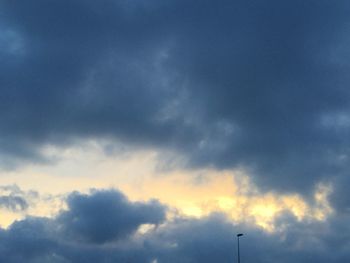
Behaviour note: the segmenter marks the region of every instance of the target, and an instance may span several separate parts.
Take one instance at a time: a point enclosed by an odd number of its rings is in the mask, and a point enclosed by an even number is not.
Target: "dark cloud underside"
[[[43,161],[38,149],[45,143],[61,145],[77,138],[100,137],[114,138],[138,145],[170,149],[184,155],[190,167],[242,168],[248,171],[262,187],[269,189],[300,191],[304,192],[320,180],[339,182],[347,180],[349,161],[349,68],[349,2],[344,0],[334,1],[323,0],[269,1],[240,0],[215,3],[211,1],[78,1],[29,1],[23,2],[2,0],[0,4],[1,10],[0,43],[0,141],[1,155],[11,159]]]
[[[293,217],[289,215],[282,215],[282,223],[285,227],[285,231],[269,234],[249,225],[234,225],[228,222],[223,215],[215,214],[199,219],[177,217],[169,221],[162,221],[162,225],[143,234],[131,232],[122,234],[115,229],[122,231],[129,231],[147,222],[152,223],[159,222],[159,213],[164,213],[166,209],[159,204],[155,205],[151,203],[132,203],[117,191],[110,190],[97,192],[87,195],[73,193],[68,200],[68,210],[60,213],[56,218],[29,218],[14,223],[6,230],[0,228],[0,262],[18,263],[23,262],[72,262],[112,262],[121,263],[130,262],[139,263],[144,262],[173,263],[182,262],[186,263],[233,262],[237,260],[236,250],[237,246],[235,234],[242,231],[245,235],[241,239],[241,252],[242,262],[260,262],[264,263],[291,262],[348,262],[350,258],[349,249],[349,237],[348,216],[344,217],[332,218],[323,223],[311,222],[299,222]],[[102,230],[109,225],[113,239],[107,233],[108,242],[102,244],[95,234],[96,229]],[[79,222],[79,229],[72,225],[72,218],[75,222]],[[82,235],[91,237],[83,242]],[[100,210],[95,208],[97,204],[102,204]],[[73,230],[72,234],[67,234],[66,229]],[[141,218],[137,223],[134,218]],[[275,225],[279,224],[278,218]],[[112,220],[114,225],[109,224]],[[143,208],[152,208],[147,210]]]

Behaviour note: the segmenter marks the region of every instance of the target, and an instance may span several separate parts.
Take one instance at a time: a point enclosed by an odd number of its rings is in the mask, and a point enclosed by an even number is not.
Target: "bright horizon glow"
[[[65,206],[61,199],[72,191],[88,192],[90,188],[103,189],[115,188],[122,191],[130,199],[134,201],[157,199],[185,216],[200,218],[214,212],[220,212],[226,214],[233,222],[249,222],[257,225],[270,232],[275,231],[274,220],[282,213],[287,211],[292,214],[300,221],[305,219],[318,220],[324,220],[333,211],[328,203],[327,198],[331,191],[329,187],[319,186],[315,193],[315,207],[311,206],[297,194],[285,195],[279,195],[272,193],[260,193],[255,185],[251,183],[246,175],[239,171],[189,170],[180,169],[173,171],[162,171],[158,170],[160,153],[145,150],[139,151],[130,151],[120,154],[106,155],[98,143],[89,141],[85,146],[66,149],[51,148],[50,152],[60,160],[52,166],[33,165],[10,172],[2,172],[0,179],[0,185],[10,185],[21,181],[20,187],[26,191],[33,190],[37,191],[43,196],[50,196],[50,198],[38,199],[33,207],[29,208],[26,214],[37,216],[52,216]],[[1,218],[0,225],[6,227],[15,220],[23,218],[26,213],[16,213],[8,212]]]

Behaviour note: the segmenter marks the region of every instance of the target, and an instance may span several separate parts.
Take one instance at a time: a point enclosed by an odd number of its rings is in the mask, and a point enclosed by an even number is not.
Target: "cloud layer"
[[[199,219],[187,218],[179,215],[170,219],[165,220],[164,215],[166,208],[160,204],[153,201],[149,203],[134,203],[127,200],[124,195],[115,190],[102,190],[88,194],[72,193],[68,198],[68,209],[63,211],[54,218],[48,218],[30,217],[12,224],[8,229],[0,231],[0,260],[9,263],[25,262],[136,262],[165,262],[169,263],[176,262],[233,262],[236,258],[236,233],[241,231],[245,234],[241,240],[241,253],[243,262],[308,262],[312,261],[323,262],[346,262],[350,259],[349,242],[348,216],[341,218],[330,218],[326,223],[312,222],[298,222],[295,217],[288,214],[283,214],[276,220],[275,225],[284,224],[284,232],[267,233],[251,225],[235,225],[229,222],[223,215],[215,214]],[[156,227],[149,227],[147,232],[134,231],[144,224],[161,224]],[[103,231],[108,228],[111,232]],[[343,235],[338,235],[340,230]]]
[[[178,218],[165,220],[166,208],[158,202],[134,203],[117,191],[103,191],[85,195],[74,192],[67,201],[68,209],[54,218],[29,218],[13,223],[9,228],[0,230],[0,262],[233,262],[235,258],[235,233],[245,231],[242,255],[246,261],[273,262],[349,262],[349,182],[350,117],[349,110],[349,15],[350,3],[346,0],[298,0],[288,1],[224,0],[217,4],[212,1],[160,0],[141,1],[43,0],[21,2],[2,0],[0,7],[0,168],[15,168],[25,163],[43,163],[53,161],[42,149],[48,145],[63,147],[91,139],[122,142],[132,147],[174,153],[174,166],[164,154],[160,157],[167,167],[176,168],[178,158],[186,168],[236,169],[247,174],[260,189],[286,193],[297,192],[310,196],[319,182],[330,185],[333,190],[330,201],[336,212],[324,222],[298,221],[293,215],[282,214],[275,223],[284,231],[268,234],[252,225],[234,225],[218,214],[199,219]],[[28,209],[27,199],[19,194],[0,195],[0,207],[17,213]],[[143,234],[138,229],[146,224],[159,225]]]
[[[348,83],[348,15],[349,5],[347,1],[338,1],[332,4],[328,1],[225,1],[218,6],[209,1],[132,1],[72,1],[24,3],[20,5],[12,1],[1,1],[2,14],[0,31],[1,59],[1,151],[3,166],[12,167],[20,160],[45,161],[46,157],[41,154],[40,147],[46,144],[64,145],[75,139],[98,137],[113,138],[141,146],[154,146],[183,154],[188,165],[193,167],[214,166],[220,168],[238,168],[247,170],[262,187],[284,190],[306,190],[317,181],[347,175],[349,143],[346,136],[349,130]]]
[[[73,193],[67,201],[68,209],[54,218],[29,218],[13,223],[10,228],[0,230],[0,262],[99,262],[151,262],[232,262],[236,228],[249,231],[251,251],[246,253],[247,261],[282,262],[344,262],[349,261],[349,230],[345,222],[349,219],[348,177],[350,140],[349,87],[350,2],[346,0],[295,0],[291,1],[223,0],[218,5],[208,0],[158,0],[142,1],[44,0],[19,2],[2,0],[0,7],[0,167],[7,169],[17,168],[25,163],[48,163],[55,161],[45,151],[45,146],[66,147],[90,139],[124,143],[130,147],[154,149],[160,153],[166,168],[182,165],[187,169],[225,169],[239,171],[250,176],[260,189],[286,193],[297,192],[310,196],[320,182],[334,190],[330,199],[336,212],[325,223],[301,222],[286,213],[276,223],[284,224],[285,232],[268,235],[252,226],[234,226],[221,216],[215,215],[200,219],[179,218],[167,222],[165,218],[166,208],[158,202],[132,203],[119,192],[111,191],[96,192],[89,195]],[[5,194],[0,196],[0,208],[20,212],[28,208],[28,201],[21,194]],[[162,225],[142,235],[137,230],[144,224]],[[164,152],[174,154],[170,159]]]

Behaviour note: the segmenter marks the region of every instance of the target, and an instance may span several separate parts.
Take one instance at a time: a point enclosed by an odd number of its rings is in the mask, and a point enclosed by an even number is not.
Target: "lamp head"
[[[238,236],[236,237],[239,237],[244,236],[242,235],[244,234],[240,233],[236,235]]]

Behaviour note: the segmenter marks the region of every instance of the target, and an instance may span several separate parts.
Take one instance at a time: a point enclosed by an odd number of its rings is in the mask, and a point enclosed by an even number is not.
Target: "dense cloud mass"
[[[112,191],[106,192],[97,192],[90,196],[78,194],[71,194],[68,200],[68,206],[69,210],[60,214],[58,220],[63,226],[68,236],[72,234],[72,238],[84,241],[102,243],[113,240],[123,238],[133,233],[142,224],[158,224],[165,220],[165,209],[162,205],[155,201],[148,203],[130,203],[121,193]]]
[[[284,262],[347,262],[350,258],[348,217],[341,219],[330,218],[327,222],[322,223],[308,222],[299,222],[290,215],[281,215],[280,219],[276,219],[276,225],[283,221],[284,227],[284,232],[267,233],[251,225],[235,225],[226,220],[223,215],[215,214],[200,219],[186,218],[179,216],[166,221],[159,218],[159,214],[163,214],[166,209],[159,204],[149,203],[134,203],[127,201],[122,194],[114,190],[96,192],[86,195],[74,192],[68,199],[68,210],[62,212],[54,219],[33,217],[13,223],[8,229],[0,231],[0,258],[1,262],[15,263],[20,262],[113,262],[121,263],[128,262],[143,262],[147,263],[158,262],[174,263],[181,262],[189,263],[200,262],[206,263],[215,262],[234,262],[237,258],[236,250],[237,246],[235,234],[242,231],[246,234],[241,238],[241,248],[242,262],[261,262],[265,263]],[[146,232],[131,232],[145,223],[150,224],[162,223],[158,227],[152,228]],[[74,216],[84,229],[73,230],[72,235],[67,235],[66,229],[72,230],[72,220],[66,219]],[[101,237],[95,235],[96,228],[105,233],[104,242],[108,237],[108,243],[101,243]],[[102,202],[103,209],[97,210],[93,213],[84,211],[89,210]],[[112,234],[108,234],[102,230],[108,225]],[[82,236],[89,238],[88,242],[82,241]],[[135,217],[142,218],[136,224]],[[335,234],[341,230],[342,235]],[[129,231],[121,235],[121,231]],[[119,220],[122,216],[126,220]]]
[[[142,0],[128,1],[106,0],[46,0],[28,1],[0,0],[0,169],[13,169],[25,163],[49,163],[53,161],[42,149],[48,145],[63,147],[89,139],[105,139],[112,143],[118,141],[138,147],[173,153],[187,169],[208,168],[245,171],[263,191],[313,193],[317,183],[329,184],[333,190],[330,200],[336,212],[323,224],[301,222],[285,214],[281,220],[287,229],[283,233],[267,234],[252,227],[233,225],[217,214],[206,218],[165,220],[166,208],[158,202],[133,203],[116,191],[95,192],[89,195],[74,193],[67,199],[68,210],[62,212],[55,218],[28,218],[0,231],[0,262],[233,262],[235,241],[232,234],[243,227],[249,232],[249,249],[244,254],[248,262],[349,262],[349,197],[347,188],[349,184],[350,114],[349,104],[350,34],[350,2],[346,0],[331,1],[327,0],[223,0],[218,3],[207,0]],[[0,207],[14,211],[22,211],[29,207],[24,195],[0,194]],[[144,224],[162,225],[142,235],[137,230]]]
[[[349,142],[347,138],[349,127],[348,85],[349,53],[347,49],[349,41],[349,2],[344,0],[332,2],[326,0],[268,1],[224,1],[217,5],[209,1],[94,1],[41,1],[20,3],[4,0],[1,4],[0,52],[1,59],[0,82],[1,88],[0,143],[4,166],[15,166],[18,160],[46,161],[40,153],[40,146],[47,144],[65,144],[77,138],[103,137],[119,139],[142,146],[152,145],[185,154],[188,165],[193,167],[214,166],[220,168],[239,168],[248,171],[262,187],[279,190],[307,190],[318,181],[347,176]]]

